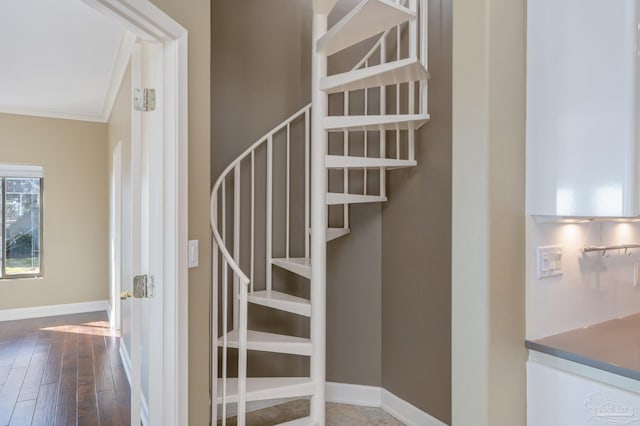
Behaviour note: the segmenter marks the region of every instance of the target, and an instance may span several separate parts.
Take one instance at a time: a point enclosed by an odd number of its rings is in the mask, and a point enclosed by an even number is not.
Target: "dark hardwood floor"
[[[106,312],[91,313],[24,320],[0,322],[0,426],[83,426],[125,426],[130,424],[130,389],[119,354],[119,336],[110,330]]]

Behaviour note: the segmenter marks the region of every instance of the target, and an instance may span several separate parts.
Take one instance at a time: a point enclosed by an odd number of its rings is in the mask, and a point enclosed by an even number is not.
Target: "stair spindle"
[[[233,237],[234,261],[238,264],[240,264],[240,206],[241,208],[240,193],[241,182],[240,173],[240,162],[234,167],[234,177],[233,208],[234,212],[233,223]],[[240,287],[238,274],[233,273],[233,298],[234,302],[233,307],[233,312],[234,318],[233,325],[234,329],[237,329],[239,322],[239,301]]]
[[[273,146],[273,136],[270,134],[267,141],[267,189],[266,212],[266,287],[267,291],[272,291],[272,249],[273,215]]]

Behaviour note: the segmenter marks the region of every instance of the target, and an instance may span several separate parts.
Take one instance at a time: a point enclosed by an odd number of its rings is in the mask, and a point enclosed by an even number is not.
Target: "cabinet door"
[[[527,364],[527,426],[579,426],[603,424],[640,424],[640,395],[553,368],[530,361]]]
[[[638,0],[533,0],[528,2],[527,73],[527,213],[534,215],[590,217],[621,217],[638,215],[638,164],[638,59],[637,50]]]

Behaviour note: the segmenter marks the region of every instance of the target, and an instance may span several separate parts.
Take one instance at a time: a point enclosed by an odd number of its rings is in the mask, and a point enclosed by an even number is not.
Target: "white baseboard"
[[[378,407],[390,414],[403,423],[410,426],[447,426],[446,424],[400,398],[383,388],[378,387],[328,382],[325,387],[326,393],[326,401],[331,402],[371,407]]]
[[[336,403],[368,407],[379,407],[406,425],[411,426],[447,426],[446,424],[381,387],[327,382],[325,386],[326,401]],[[276,400],[259,401],[247,403],[247,412],[251,412],[285,403],[292,399],[280,399]],[[231,417],[237,415],[237,407],[234,403],[227,406],[227,416]],[[221,418],[221,410],[219,406],[218,414]]]
[[[124,344],[121,341],[120,346],[120,355],[129,385],[131,385],[131,363],[129,354]],[[141,421],[143,426],[148,426],[148,403],[143,392],[141,395]]]
[[[54,305],[0,310],[0,321],[9,321],[44,317],[75,314],[91,312],[104,311],[108,310],[108,301],[107,300],[96,301],[68,304]]]
[[[381,393],[382,389],[379,387],[359,385],[328,382],[325,384],[326,400],[330,402],[346,404],[369,407],[381,407],[382,398]]]
[[[381,408],[388,413],[407,425],[434,426],[447,426],[445,423],[423,411],[393,394],[385,389],[382,389],[382,395]]]

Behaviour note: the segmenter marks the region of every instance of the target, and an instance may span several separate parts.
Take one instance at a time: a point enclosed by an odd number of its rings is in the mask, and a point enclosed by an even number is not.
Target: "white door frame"
[[[162,43],[164,60],[162,69],[164,102],[163,101],[164,187],[163,199],[164,237],[163,261],[164,265],[163,308],[163,325],[164,333],[163,394],[164,420],[166,425],[188,425],[188,162],[187,31],[148,0],[81,0],[91,7],[122,22],[128,29],[141,38]]]
[[[122,224],[123,220],[122,207],[122,142],[118,141],[112,155],[112,160],[110,190],[110,284],[111,291],[110,298],[110,318],[111,328],[115,330],[121,330],[121,309],[120,296],[122,280]]]

